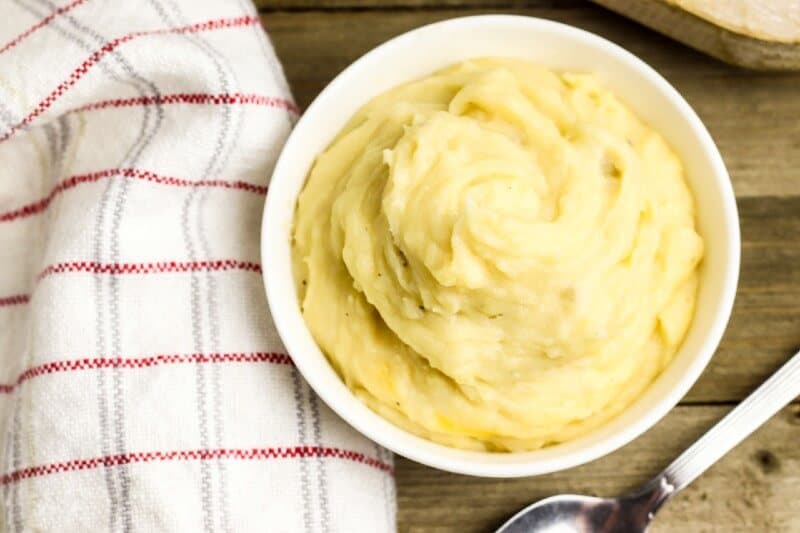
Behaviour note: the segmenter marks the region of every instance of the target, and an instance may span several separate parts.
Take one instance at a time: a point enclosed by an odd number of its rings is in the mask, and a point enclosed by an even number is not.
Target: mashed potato
[[[519,60],[481,59],[461,63],[378,96],[359,111],[315,163],[297,205],[293,235],[294,270],[304,316],[315,339],[348,386],[374,410],[401,427],[438,442],[458,447],[502,451],[528,450],[571,439],[609,419],[633,401],[673,358],[693,315],[703,243],[695,228],[693,198],[684,179],[681,162],[667,144],[590,74],[559,73]]]

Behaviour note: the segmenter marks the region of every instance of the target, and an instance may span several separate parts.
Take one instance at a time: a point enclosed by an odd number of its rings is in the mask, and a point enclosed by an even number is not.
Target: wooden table
[[[262,19],[275,44],[300,107],[306,106],[333,76],[366,51],[393,36],[420,25],[454,16],[492,12],[518,13],[562,21],[596,33],[622,45],[657,69],[682,93],[704,121],[722,152],[737,193],[743,240],[741,280],[733,316],[719,350],[701,379],[678,407],[648,433],[617,452],[585,466],[547,476],[515,480],[489,480],[443,473],[397,457],[398,519],[400,532],[457,532],[488,531],[531,500],[562,492],[614,495],[648,479],[729,410],[800,347],[800,75],[755,73],[733,68],[673,42],[627,20],[583,1],[509,0],[260,0]],[[788,407],[668,505],[659,515],[654,532],[800,532],[800,403]]]

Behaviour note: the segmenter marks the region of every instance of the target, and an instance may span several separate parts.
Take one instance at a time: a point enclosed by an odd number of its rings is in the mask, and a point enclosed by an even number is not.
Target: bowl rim
[[[543,28],[560,32],[571,38],[587,42],[622,60],[633,70],[637,70],[681,111],[681,118],[699,141],[713,168],[713,178],[719,181],[724,219],[729,246],[726,251],[727,265],[721,291],[722,296],[711,324],[704,335],[696,354],[675,384],[640,416],[619,430],[583,447],[551,457],[498,461],[498,456],[513,457],[535,452],[524,452],[505,454],[463,450],[432,442],[398,427],[371,410],[348,389],[337,375],[340,387],[329,387],[312,367],[311,357],[323,357],[326,365],[331,366],[320,349],[310,354],[299,349],[296,337],[286,319],[285,302],[272,297],[287,280],[275,274],[274,269],[263,268],[262,273],[270,312],[278,334],[300,373],[322,400],[339,416],[364,436],[400,455],[425,465],[450,472],[484,477],[505,478],[539,475],[567,469],[595,460],[621,448],[655,425],[675,406],[697,380],[715,353],[731,315],[739,277],[741,248],[738,212],[732,184],[719,151],[705,126],[690,105],[671,84],[649,65],[627,50],[605,38],[585,30],[559,22],[523,15],[474,15],[448,19],[421,26],[396,36],[373,48],[341,71],[315,98],[300,118],[285,143],[272,174],[271,188],[274,180],[291,172],[283,169],[292,163],[284,156],[302,135],[304,127],[313,120],[318,108],[325,104],[326,96],[379,56],[407,44],[422,32],[437,31],[445,27],[493,24],[527,25],[532,32]],[[262,265],[268,265],[269,235],[281,235],[281,228],[273,228],[280,222],[270,220],[271,205],[277,202],[276,195],[268,195],[264,206],[260,239]]]

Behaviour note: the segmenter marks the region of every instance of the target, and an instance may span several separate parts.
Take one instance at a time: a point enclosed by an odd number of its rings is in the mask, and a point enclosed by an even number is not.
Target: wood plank
[[[610,496],[622,493],[648,480],[727,412],[728,407],[710,406],[677,407],[653,429],[621,450],[587,465],[559,473],[539,477],[511,480],[490,480],[443,473],[401,458],[396,458],[399,512],[399,531],[403,533],[462,533],[491,531],[518,510],[532,501],[554,494],[569,492]],[[794,405],[785,409],[680,494],[660,512],[652,529],[653,533],[716,532],[800,532],[800,448],[797,444],[800,433],[800,406]]]
[[[800,164],[800,100],[797,96],[800,85],[800,74],[757,74],[731,67],[654,33],[630,21],[591,4],[564,8],[539,7],[511,11],[561,21],[595,32],[616,42],[636,54],[656,68],[682,93],[702,118],[717,142],[730,171],[738,197],[800,195],[800,182],[796,171]],[[262,19],[274,42],[299,104],[304,107],[335,75],[366,51],[395,35],[424,24],[456,16],[480,13],[484,10],[426,10],[327,12],[265,13]]]
[[[739,209],[743,244],[740,283],[732,317],[720,346],[709,366],[685,399],[689,402],[737,401],[744,397],[800,348],[800,239],[800,197],[781,198],[763,197],[739,199]]]

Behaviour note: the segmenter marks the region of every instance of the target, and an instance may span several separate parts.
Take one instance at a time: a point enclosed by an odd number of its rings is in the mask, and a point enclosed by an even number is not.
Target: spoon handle
[[[765,382],[718,423],[683,453],[658,476],[647,485],[652,489],[657,489],[660,494],[656,508],[660,506],[670,496],[685,487],[787,404],[800,394],[800,352],[798,352]]]

